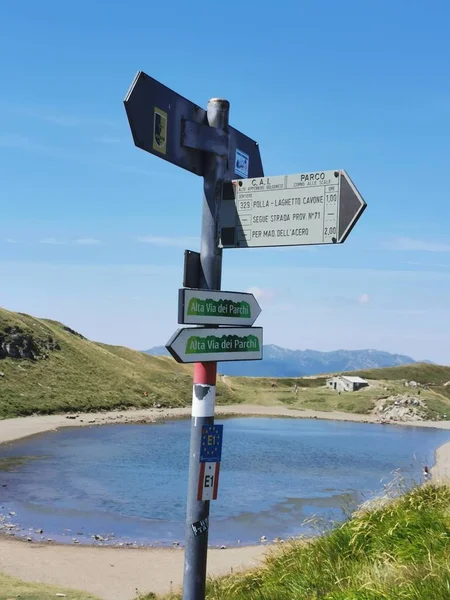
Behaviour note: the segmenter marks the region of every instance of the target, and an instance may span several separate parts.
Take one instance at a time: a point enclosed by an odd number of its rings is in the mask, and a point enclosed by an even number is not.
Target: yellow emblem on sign
[[[154,107],[154,119],[153,142],[153,149],[163,154],[166,154],[167,140],[167,113],[163,111],[157,107]]]

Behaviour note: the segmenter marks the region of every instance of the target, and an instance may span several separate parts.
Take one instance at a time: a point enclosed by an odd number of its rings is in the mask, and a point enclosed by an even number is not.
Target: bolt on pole
[[[200,470],[200,450],[202,430],[203,425],[210,425],[214,423],[214,409],[216,389],[217,362],[195,363],[194,370],[190,449],[187,507],[185,529],[185,553],[183,587],[183,600],[204,600],[205,596],[209,518],[209,500],[200,502],[197,498]],[[220,204],[222,200],[223,183],[227,174],[228,156],[205,152],[204,187],[200,254],[201,268],[200,288],[208,290],[221,290],[222,250],[218,248],[218,221]],[[224,130],[228,138],[229,101],[213,97],[208,103],[207,110],[208,126]]]

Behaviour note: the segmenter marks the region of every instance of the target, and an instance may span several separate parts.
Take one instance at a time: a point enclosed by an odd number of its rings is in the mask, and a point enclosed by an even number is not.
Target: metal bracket
[[[211,153],[221,156],[228,156],[228,133],[221,129],[216,128],[190,121],[184,120],[182,124],[181,145],[193,149]]]
[[[195,289],[200,287],[201,265],[200,257],[200,253],[193,251],[189,250],[185,250],[184,257],[184,262],[183,285],[184,288],[193,288]]]

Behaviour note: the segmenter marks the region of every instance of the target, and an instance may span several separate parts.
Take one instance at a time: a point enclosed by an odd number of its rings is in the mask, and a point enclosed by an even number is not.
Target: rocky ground
[[[394,421],[409,422],[425,421],[427,418],[427,407],[425,402],[417,396],[413,396],[406,394],[399,394],[380,399],[375,401],[375,407],[370,413],[379,417],[382,422]]]

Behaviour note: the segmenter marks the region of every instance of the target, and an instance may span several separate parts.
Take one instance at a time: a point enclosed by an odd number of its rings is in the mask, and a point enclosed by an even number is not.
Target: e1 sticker
[[[154,119],[153,142],[153,150],[161,153],[162,154],[166,154],[167,144],[167,113],[163,111],[157,107],[154,107]]]
[[[202,425],[202,431],[200,453],[200,462],[220,462],[221,460],[222,443],[223,433],[223,425]]]
[[[248,178],[249,166],[249,155],[245,153],[238,149],[236,149],[235,164],[235,173],[239,175],[244,178]]]

